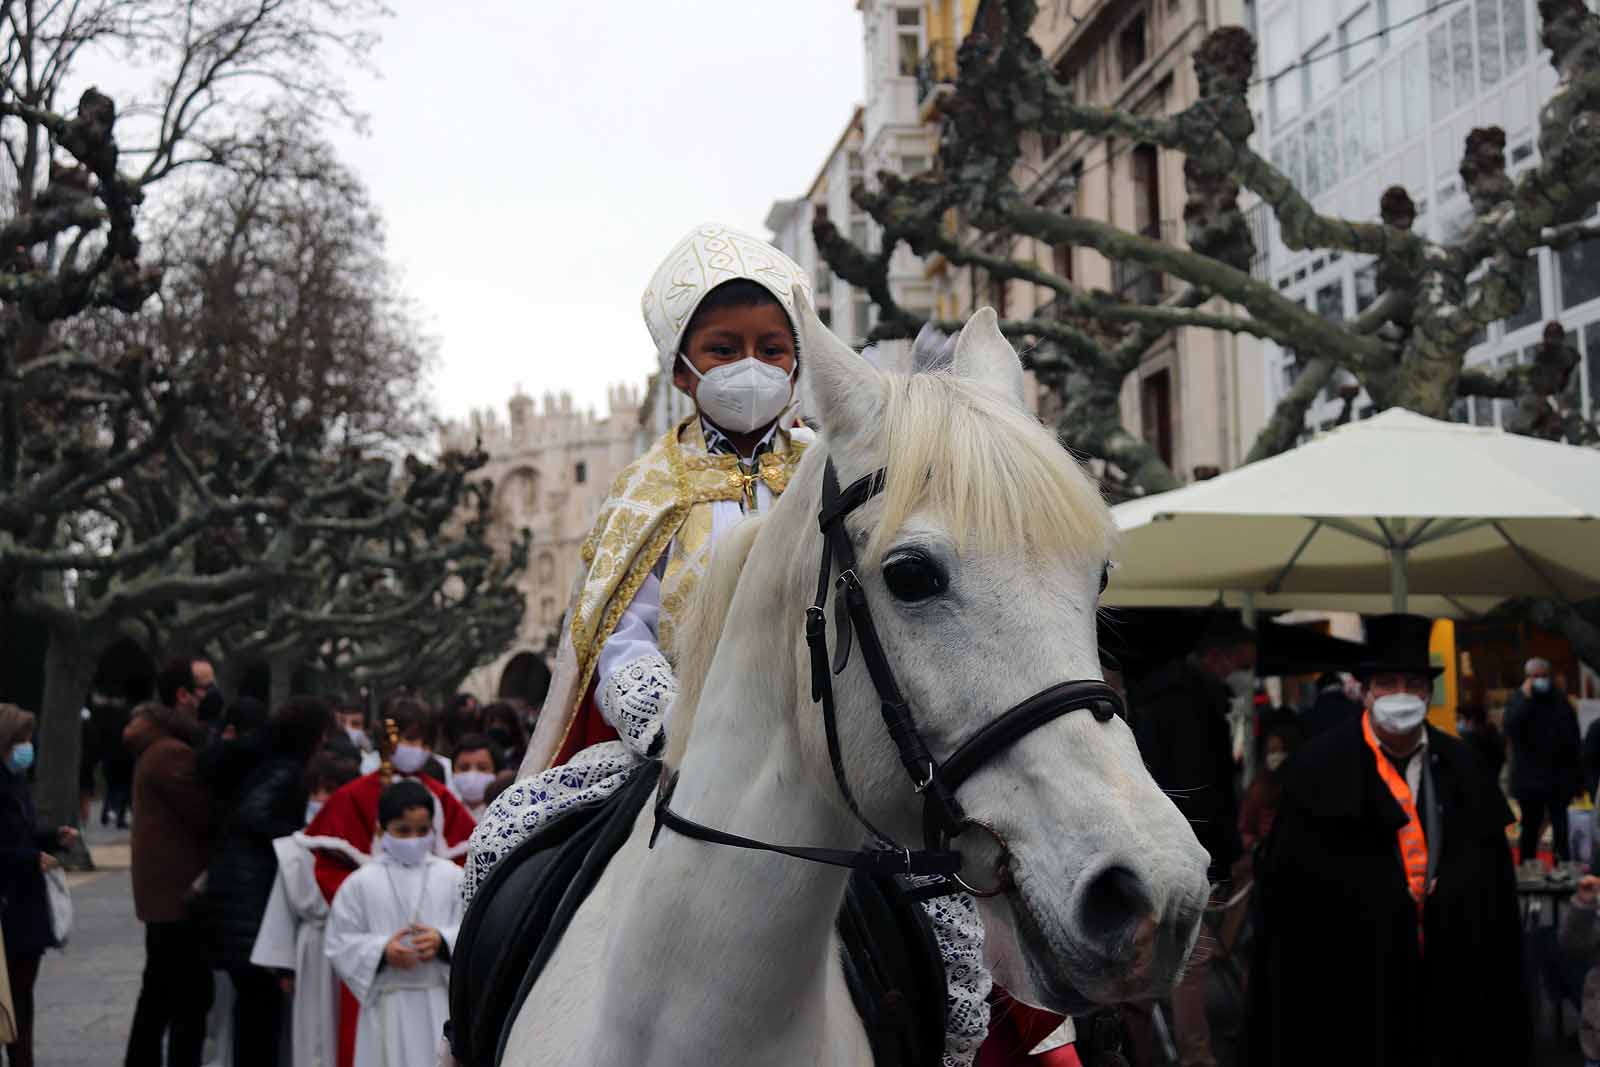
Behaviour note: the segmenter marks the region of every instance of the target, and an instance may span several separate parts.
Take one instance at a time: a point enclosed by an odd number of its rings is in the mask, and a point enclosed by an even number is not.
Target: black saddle
[[[460,1067],[499,1067],[513,1020],[576,911],[601,876],[607,863],[631,832],[639,813],[654,793],[658,776],[646,767],[604,804],[570,813],[547,826],[502,859],[480,885],[463,918],[452,955],[448,1036],[453,1054]],[[919,903],[905,896],[895,878],[854,873],[838,921],[846,979],[880,1067],[936,1067],[942,1060],[947,992],[942,960],[928,918]]]

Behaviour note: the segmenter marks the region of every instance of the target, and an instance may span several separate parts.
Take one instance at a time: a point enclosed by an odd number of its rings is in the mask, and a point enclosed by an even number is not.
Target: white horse
[[[765,842],[860,849],[866,833],[845,807],[830,767],[801,625],[823,551],[817,521],[825,460],[833,459],[842,485],[886,466],[885,489],[847,520],[872,616],[917,726],[938,759],[1019,700],[1066,679],[1100,678],[1095,622],[1099,584],[1114,540],[1114,525],[1092,482],[1024,408],[1022,367],[986,308],[960,334],[953,373],[906,377],[880,373],[832,335],[802,300],[798,325],[804,377],[823,431],[775,508],[726,536],[679,641],[683,692],[673,713],[668,764],[679,771],[672,809],[689,820]],[[509,1066],[868,1065],[873,1060],[841,971],[835,925],[849,874],[843,869],[695,840],[664,829],[650,848],[653,810],[647,805],[525,1000],[506,1045]],[[1008,842],[1014,888],[980,904],[994,978],[1022,1002],[1063,1011],[1168,992],[1192,949],[1208,890],[1206,853],[1179,812],[1149,777],[1126,723],[1069,713],[1030,733],[986,763],[958,791],[962,807]],[[921,808],[880,719],[877,696],[858,652],[834,683],[846,773],[864,814],[898,841],[921,841]],[[993,864],[998,847],[984,834],[956,839],[971,871]]]

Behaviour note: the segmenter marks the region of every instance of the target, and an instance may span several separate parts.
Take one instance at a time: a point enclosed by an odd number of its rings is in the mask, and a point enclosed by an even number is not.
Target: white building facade
[[[1257,102],[1260,148],[1325,213],[1375,222],[1383,189],[1402,184],[1419,209],[1415,230],[1435,240],[1452,240],[1472,221],[1472,210],[1457,172],[1468,132],[1476,126],[1498,126],[1506,132],[1508,169],[1513,176],[1537,161],[1538,112],[1557,80],[1539,41],[1536,0],[1263,0],[1255,10],[1265,91]],[[1469,365],[1505,368],[1530,360],[1544,323],[1559,320],[1583,355],[1573,388],[1584,414],[1600,413],[1600,241],[1553,253],[1541,249],[1527,281],[1523,311],[1491,326],[1466,358]],[[1292,252],[1283,245],[1274,222],[1266,224],[1265,274],[1282,292],[1329,318],[1351,318],[1376,298],[1375,270],[1366,259],[1322,250]],[[1297,372],[1293,355],[1269,343],[1264,403],[1270,412],[1292,384]],[[1479,425],[1499,425],[1509,410],[1507,401],[1458,401],[1452,417]],[[1332,425],[1342,409],[1335,380],[1308,413],[1308,432]],[[1361,418],[1372,413],[1364,394],[1357,403]]]

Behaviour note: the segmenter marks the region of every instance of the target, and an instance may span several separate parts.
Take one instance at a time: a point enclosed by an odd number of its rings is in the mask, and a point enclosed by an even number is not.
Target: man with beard
[[[1429,619],[1392,614],[1368,621],[1369,660],[1356,673],[1366,686],[1364,715],[1309,742],[1285,765],[1280,808],[1257,865],[1256,919],[1246,1062],[1256,1066],[1465,1067],[1530,1063],[1532,1052],[1513,869],[1505,832],[1512,814],[1479,760],[1465,744],[1425,723],[1433,681],[1442,670],[1428,659]]]

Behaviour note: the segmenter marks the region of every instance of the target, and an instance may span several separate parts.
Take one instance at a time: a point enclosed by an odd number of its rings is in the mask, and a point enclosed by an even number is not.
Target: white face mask
[[[434,836],[431,832],[420,837],[408,838],[397,838],[387,833],[382,836],[381,847],[384,853],[398,864],[409,867],[422,863],[431,852]]]
[[[414,775],[427,763],[430,757],[430,752],[421,746],[409,743],[397,744],[391,758],[392,765],[399,772],[406,775]]]
[[[488,788],[495,778],[493,773],[481,771],[461,771],[453,775],[452,788],[463,802],[469,805],[475,805],[481,803]]]
[[[364,731],[359,728],[353,727],[346,727],[345,731],[349,740],[359,749],[367,748],[368,740]]]
[[[311,800],[307,802],[305,813],[305,823],[308,824],[312,822],[323,807],[323,801],[317,800]]]
[[[1264,760],[1266,769],[1270,772],[1275,772],[1279,770],[1286,760],[1288,754],[1284,752],[1271,752],[1266,755]]]
[[[1243,697],[1253,692],[1254,673],[1247,669],[1240,669],[1229,673],[1225,680],[1228,687],[1235,697]]]
[[[1421,726],[1426,716],[1427,706],[1421,698],[1409,693],[1394,693],[1377,697],[1373,702],[1372,713],[1375,724],[1389,733],[1401,735],[1410,733]]]
[[[737,433],[749,433],[775,422],[792,396],[792,372],[786,373],[779,367],[752,357],[719,365],[702,375],[685,355],[682,362],[699,381],[695,401],[702,414],[722,430]]]

